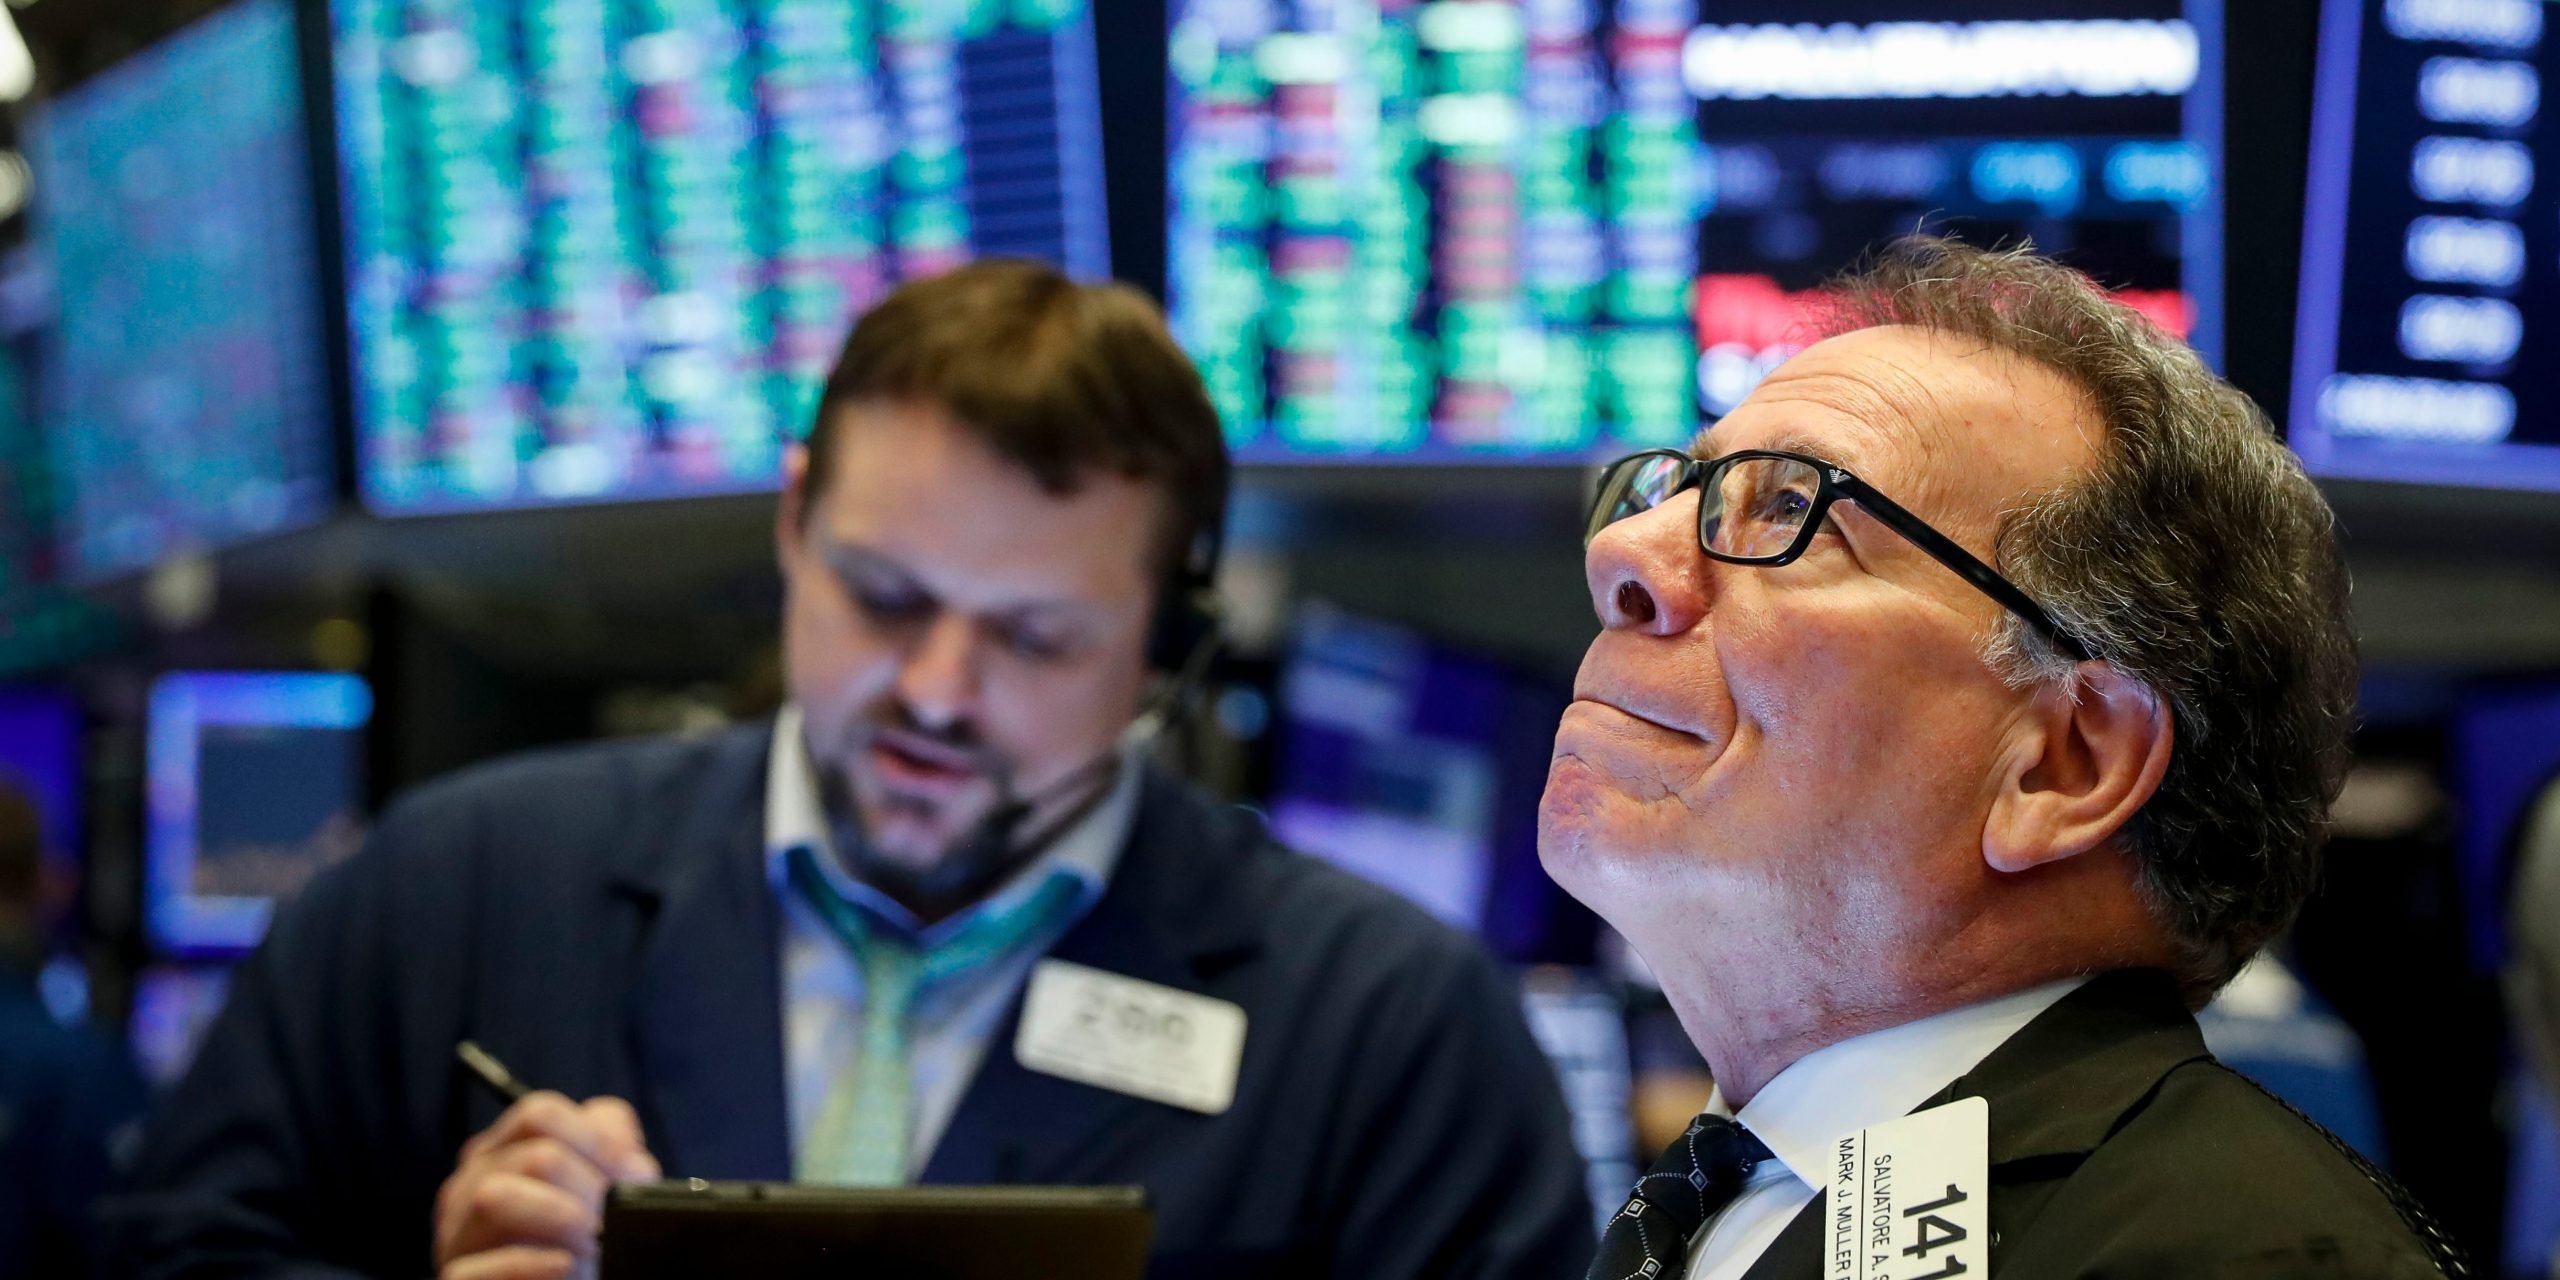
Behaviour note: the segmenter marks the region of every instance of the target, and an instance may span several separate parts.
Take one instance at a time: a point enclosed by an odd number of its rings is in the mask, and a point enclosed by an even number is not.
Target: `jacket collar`
[[[1982,1096],[1989,1105],[1989,1168],[1994,1184],[2033,1182],[2048,1156],[2074,1160],[2093,1151],[2148,1099],[2168,1073],[2186,1063],[2210,1056],[2172,978],[2154,971],[2122,971],[2097,976],[2051,1007],[1964,1075],[1913,1109],[1922,1111],[1965,1097]],[[1819,1193],[1778,1235],[1745,1274],[1746,1280],[1786,1280],[1823,1273],[1824,1202]]]
[[[673,815],[661,827],[606,851],[610,891],[627,902],[640,919],[634,980],[624,1000],[623,1019],[633,1077],[626,1085],[655,1151],[668,1169],[703,1178],[783,1178],[790,1170],[783,1059],[778,904],[766,884],[760,837],[766,747],[772,728],[767,724],[735,730],[695,745],[625,799],[636,813]]]
[[[626,1086],[666,1167],[704,1178],[786,1178],[790,1172],[781,1000],[779,904],[765,877],[761,831],[770,721],[679,748],[692,753],[647,779],[628,801],[639,811],[682,815],[649,836],[607,850],[607,885],[640,914],[639,959],[623,1014],[635,1077]],[[1166,770],[1147,769],[1130,838],[1103,897],[1051,952],[1057,958],[1187,990],[1252,957],[1263,945],[1258,905],[1236,890],[1239,862],[1264,838],[1250,814],[1210,804]],[[1168,1109],[1028,1072],[1013,1059],[1018,996],[933,1159],[929,1181],[1060,1180],[1061,1170],[1109,1155],[1094,1139],[1122,1123]]]
[[[1264,838],[1250,815],[1213,805],[1171,774],[1151,769],[1143,786],[1137,820],[1111,885],[1096,906],[1052,950],[1051,957],[1154,983],[1196,992],[1253,958],[1263,945],[1259,902],[1238,887],[1252,851]],[[1021,1065],[1013,1049],[1022,1003],[1018,993],[923,1176],[930,1183],[1076,1183],[1105,1179],[1132,1166],[1132,1153],[1169,1138],[1200,1118],[1163,1105],[1034,1072]]]
[[[1972,1070],[1914,1110],[1923,1110],[1964,1097],[1983,1096],[1991,1105],[1990,1155],[1993,1166],[2039,1157],[2085,1155],[2101,1144],[2174,1068],[2210,1055],[2173,979],[2157,971],[2122,971],[2097,977],[2031,1023]]]
[[[1222,967],[1246,958],[1263,945],[1259,907],[1235,892],[1235,862],[1245,849],[1264,838],[1255,819],[1239,810],[1212,805],[1190,785],[1151,764],[1141,785],[1136,818],[1111,885],[1090,915],[1054,949],[1057,957],[1170,985],[1193,986]]]

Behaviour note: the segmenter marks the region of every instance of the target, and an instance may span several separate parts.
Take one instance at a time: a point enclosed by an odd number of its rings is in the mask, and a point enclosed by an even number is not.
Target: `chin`
[[[1608,879],[1612,842],[1608,837],[1608,814],[1617,793],[1604,777],[1578,758],[1561,757],[1551,762],[1547,784],[1539,803],[1537,846],[1541,864],[1548,876],[1571,895],[1598,910],[1589,892]]]
[[[918,873],[930,870],[942,861],[972,825],[958,812],[958,806],[903,796],[883,790],[869,790],[863,805],[863,825],[874,856],[887,863]]]

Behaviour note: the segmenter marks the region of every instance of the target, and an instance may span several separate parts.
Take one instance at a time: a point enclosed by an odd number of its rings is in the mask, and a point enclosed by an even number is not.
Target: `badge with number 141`
[[[1841,1137],[1833,1144],[1825,1194],[1826,1280],[1941,1280],[1987,1276],[1989,1240],[1987,1212],[1988,1103],[1975,1096]]]

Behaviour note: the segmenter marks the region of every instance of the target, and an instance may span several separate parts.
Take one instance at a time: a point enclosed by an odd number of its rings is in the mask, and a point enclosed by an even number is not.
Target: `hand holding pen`
[[[496,1122],[463,1144],[457,1168],[440,1189],[436,1204],[435,1256],[441,1280],[559,1280],[592,1269],[606,1191],[616,1183],[656,1181],[662,1170],[647,1148],[636,1113],[620,1098],[600,1097],[577,1103],[559,1093],[530,1089],[477,1044],[465,1040],[456,1050],[463,1067],[510,1104]]]

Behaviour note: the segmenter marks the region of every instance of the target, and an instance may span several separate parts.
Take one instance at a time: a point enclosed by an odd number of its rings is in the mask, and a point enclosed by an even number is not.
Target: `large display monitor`
[[[243,953],[259,940],[276,903],[297,891],[313,874],[354,854],[363,836],[365,729],[372,711],[369,687],[357,676],[319,673],[172,673],[157,680],[150,697],[147,751],[145,930],[164,956],[218,958]]]
[[[47,446],[38,412],[37,386],[41,368],[35,324],[21,316],[19,298],[29,290],[28,283],[34,276],[21,252],[0,256],[0,652],[8,649],[20,628],[20,615],[56,577],[54,532],[55,494]]]
[[[1284,843],[1395,890],[1444,921],[1482,937],[1496,954],[1520,962],[1589,963],[1596,933],[1591,916],[1555,887],[1539,866],[1535,837],[1537,801],[1547,773],[1557,721],[1570,699],[1563,685],[1430,638],[1409,628],[1318,603],[1300,611],[1289,638],[1279,683],[1279,752],[1269,811],[1272,830]]]
[[[375,511],[394,514],[757,490],[776,485],[783,448],[801,434],[849,320],[899,281],[992,254],[1042,258],[1088,278],[1108,274],[1093,24],[1084,0],[721,0],[635,5],[576,0],[476,6],[429,0],[335,0],[333,17],[362,494]]]
[[[1905,0],[1466,0],[1311,6],[1272,0],[1172,0],[1169,294],[1178,333],[1202,364],[1240,455],[1248,460],[1580,460],[1626,447],[1682,443],[1803,342],[1804,294],[1878,242],[1922,227],[2058,253],[2213,354],[2220,344],[2220,0],[1980,1],[1924,5]]]
[[[2560,490],[2560,369],[2535,354],[2534,336],[2560,334],[2560,233],[2541,179],[2560,163],[2560,151],[2539,112],[2542,75],[2560,68],[2560,40],[2546,32],[2548,8],[2537,0],[2329,0],[2323,12],[2305,226],[2290,441],[2313,472],[2337,477]]]
[[[145,567],[170,554],[211,550],[322,519],[335,501],[336,469],[309,145],[293,0],[242,0],[56,97],[35,116],[28,142],[35,194],[34,225],[59,306],[47,343],[46,428],[62,502],[58,533],[66,573],[90,579]]]

